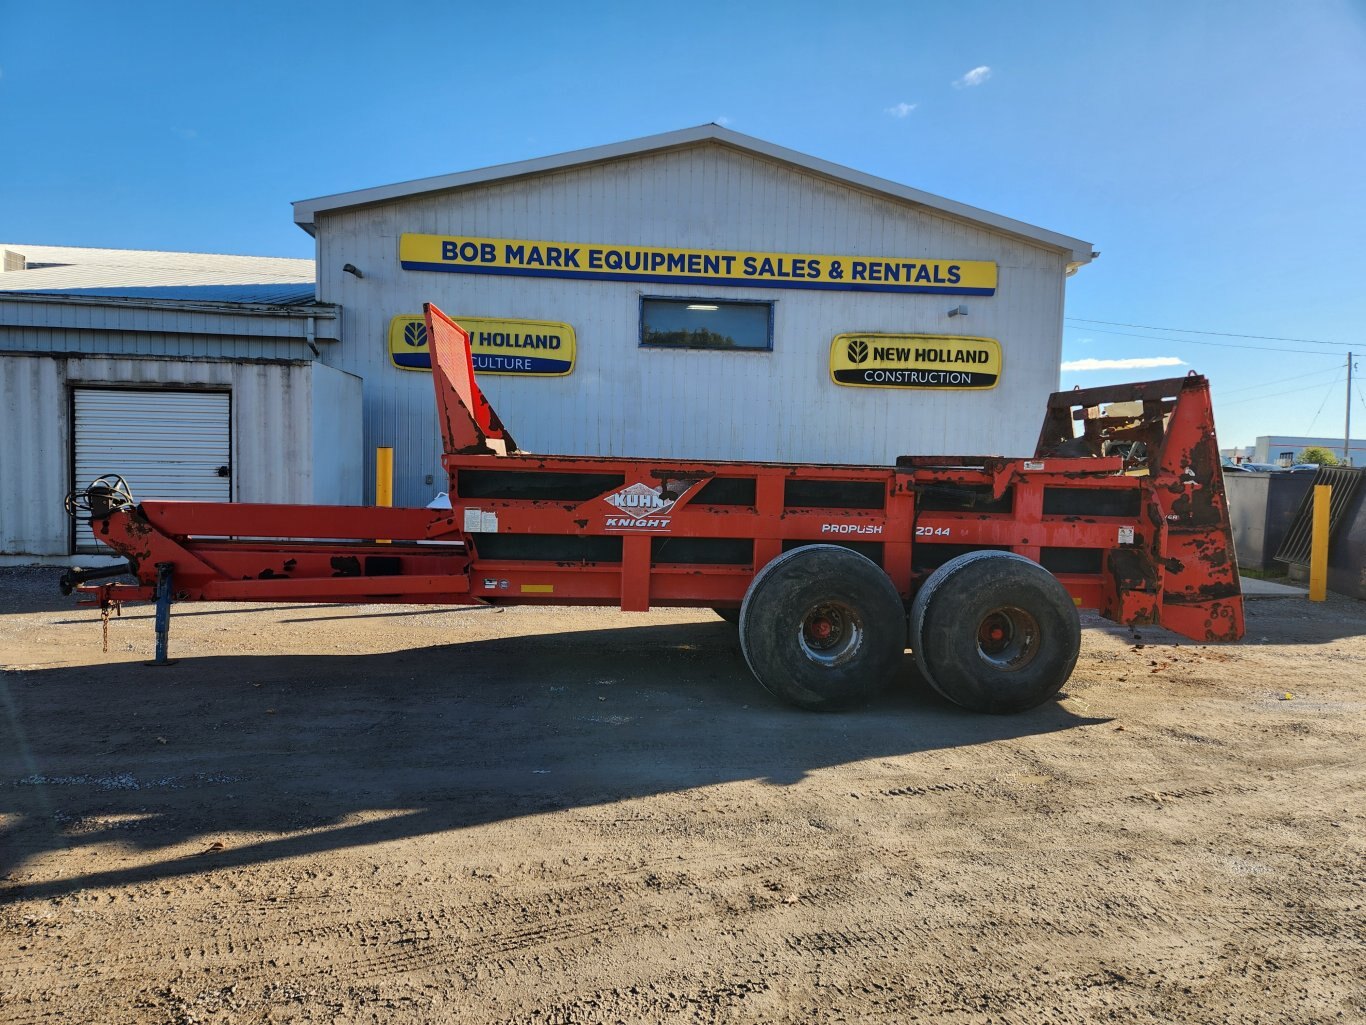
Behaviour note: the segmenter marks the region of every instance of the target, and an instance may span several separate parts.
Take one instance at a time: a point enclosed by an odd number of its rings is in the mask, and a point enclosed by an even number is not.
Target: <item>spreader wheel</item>
[[[788,551],[767,564],[753,579],[740,610],[740,644],[749,666],[760,683],[775,696],[807,710],[832,711],[863,704],[888,683],[905,649],[905,614],[901,598],[883,570],[862,555],[834,545],[810,545]]]
[[[1080,647],[1079,617],[1069,593],[1051,573],[1026,558],[1009,552],[981,551],[961,555],[938,568],[918,591],[910,613],[910,641],[923,677],[944,697],[971,710],[998,714],[1018,712],[1039,705],[1059,691],[1075,667]]]

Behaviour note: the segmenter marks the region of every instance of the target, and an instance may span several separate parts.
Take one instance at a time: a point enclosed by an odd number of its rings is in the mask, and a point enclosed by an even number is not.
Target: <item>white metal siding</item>
[[[0,356],[0,554],[63,555],[69,550],[68,522],[61,505],[70,486],[69,449],[64,368],[61,360]]]
[[[83,487],[102,474],[117,473],[129,483],[136,499],[171,499],[193,501],[228,502],[231,498],[231,477],[218,475],[220,467],[231,466],[230,396],[226,393],[159,390],[75,389],[73,397],[74,443],[74,478],[77,487]],[[79,551],[106,551],[94,539],[87,522],[77,524],[76,544]]]
[[[363,503],[365,490],[363,477],[362,382],[359,378],[318,363],[311,363],[309,382],[312,415],[311,426],[312,445],[311,462],[313,485],[312,503],[358,505]]]
[[[107,384],[137,386],[209,388],[233,392],[234,500],[244,502],[310,502],[312,494],[312,465],[298,454],[307,450],[310,435],[311,391],[307,385],[309,365],[240,363],[218,360],[179,360],[94,357],[67,360],[68,374],[73,385]]]
[[[360,381],[317,363],[278,364],[236,363],[222,360],[107,357],[54,358],[35,355],[0,355],[0,558],[0,563],[68,559],[71,529],[61,501],[72,485],[70,414],[72,391],[110,385],[139,391],[196,389],[231,393],[232,497],[241,502],[311,503],[358,503],[361,499]],[[136,497],[149,497],[148,484],[129,476]],[[112,465],[93,465],[87,472],[125,472]]]
[[[522,447],[537,452],[884,464],[906,453],[1029,453],[1049,394],[1058,384],[1066,254],[717,145],[704,146],[319,216],[319,300],[343,304],[344,344],[323,356],[329,363],[364,377],[366,460],[378,444],[396,447],[396,502],[422,505],[441,484],[431,379],[390,366],[385,339],[391,316],[418,313],[431,300],[452,314],[568,321],[575,328],[580,349],[574,374],[554,380],[488,376],[480,383]],[[999,264],[999,287],[993,298],[582,281],[406,271],[397,266],[398,237],[408,232],[725,249],[990,260]],[[850,331],[920,332],[997,337],[1005,351],[1002,383],[992,391],[966,393],[843,388],[829,382],[828,353],[833,335]],[[639,297],[644,294],[775,301],[775,337],[773,353],[639,350]],[[340,271],[348,261],[363,270],[363,280]],[[966,304],[968,317],[948,319],[949,308]]]
[[[299,306],[286,310],[249,307],[233,309],[230,304],[200,304],[205,308],[193,310],[106,300],[103,304],[85,297],[15,297],[0,291],[0,350],[37,352],[47,355],[104,354],[280,360],[306,360],[312,357],[306,343],[307,324],[312,318],[316,339],[335,339],[338,326],[335,310]]]

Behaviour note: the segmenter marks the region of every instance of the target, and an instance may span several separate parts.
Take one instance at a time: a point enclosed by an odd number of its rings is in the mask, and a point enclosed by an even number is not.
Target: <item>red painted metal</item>
[[[103,602],[151,597],[158,563],[171,563],[177,600],[391,602],[475,604],[611,604],[632,612],[656,606],[736,606],[757,571],[789,546],[821,542],[851,545],[878,562],[907,601],[932,569],[962,551],[986,547],[1015,551],[1050,568],[1079,604],[1126,625],[1158,623],[1198,640],[1234,640],[1243,633],[1243,615],[1207,382],[1198,376],[1052,395],[1034,458],[907,456],[891,467],[532,455],[519,450],[477,385],[466,332],[429,303],[425,310],[451,510],[145,502],[92,519],[96,537],[128,559],[140,585],[86,585],[83,589]]]

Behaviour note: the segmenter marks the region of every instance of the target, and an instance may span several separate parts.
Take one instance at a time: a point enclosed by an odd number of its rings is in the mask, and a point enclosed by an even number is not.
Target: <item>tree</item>
[[[1333,452],[1326,448],[1319,446],[1310,446],[1299,452],[1298,463],[1315,463],[1321,466],[1334,466],[1339,464],[1339,459]]]

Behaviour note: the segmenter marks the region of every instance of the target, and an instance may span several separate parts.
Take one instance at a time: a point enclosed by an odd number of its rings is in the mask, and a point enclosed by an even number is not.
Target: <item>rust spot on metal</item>
[[[1198,604],[1218,599],[1235,598],[1240,596],[1241,592],[1239,584],[1235,582],[1210,582],[1191,590],[1180,591],[1168,590],[1163,593],[1163,603],[1175,605]]]
[[[1107,557],[1107,565],[1115,584],[1116,590],[1120,593],[1137,590],[1155,590],[1157,586],[1157,576],[1155,566],[1150,556],[1146,551],[1136,548],[1117,548],[1110,551]]]
[[[709,479],[716,476],[715,472],[698,469],[686,470],[660,469],[652,469],[650,475],[666,483],[675,480],[687,480],[693,482],[703,479]]]

